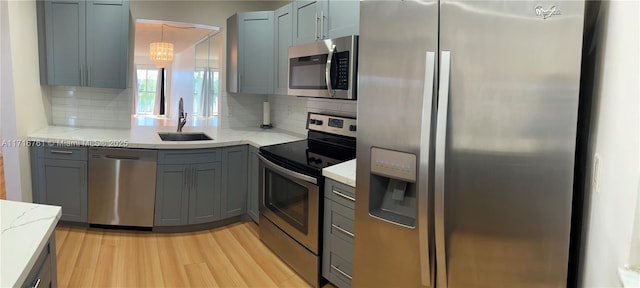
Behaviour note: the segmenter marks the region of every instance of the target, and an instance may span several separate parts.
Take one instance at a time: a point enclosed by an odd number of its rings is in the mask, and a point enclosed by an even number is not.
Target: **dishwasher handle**
[[[140,157],[132,156],[113,155],[106,155],[103,157],[107,159],[122,160],[140,160]]]
[[[121,160],[130,161],[150,161],[154,162],[157,161],[157,151],[152,150],[138,149],[116,148],[107,148],[97,147],[89,149],[89,158],[92,159]]]

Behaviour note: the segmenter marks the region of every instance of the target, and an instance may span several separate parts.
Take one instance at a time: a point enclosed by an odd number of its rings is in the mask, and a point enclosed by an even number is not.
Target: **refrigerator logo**
[[[547,19],[555,15],[561,15],[561,13],[559,9],[555,6],[551,6],[549,9],[545,9],[545,8],[539,5],[535,7],[535,9],[536,15],[540,17],[540,16],[544,18],[542,19]]]

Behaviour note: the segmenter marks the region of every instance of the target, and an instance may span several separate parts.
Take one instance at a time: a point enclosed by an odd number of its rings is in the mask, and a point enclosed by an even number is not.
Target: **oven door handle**
[[[281,167],[265,158],[264,156],[258,154],[257,156],[270,168],[274,170],[294,178],[304,181],[312,183],[317,185],[317,179],[313,177],[289,170]]]

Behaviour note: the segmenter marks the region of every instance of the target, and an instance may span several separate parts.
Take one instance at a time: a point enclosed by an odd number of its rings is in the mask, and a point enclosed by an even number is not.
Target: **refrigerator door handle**
[[[332,45],[331,49],[327,57],[327,60],[325,70],[325,78],[329,97],[333,97],[334,95],[333,89],[332,86],[331,72],[332,60],[334,54],[336,50],[336,45]]]
[[[448,105],[450,78],[450,59],[451,61],[450,51],[442,51],[440,61],[440,78],[438,100],[438,108],[435,149],[435,177],[434,187],[435,191],[434,198],[435,232],[435,236],[437,272],[437,287],[442,288],[446,288],[447,285],[445,229],[444,193],[445,171],[445,159],[447,124]]]
[[[429,217],[428,213],[429,201],[428,193],[429,187],[429,160],[431,125],[431,121],[434,84],[435,66],[435,52],[426,51],[424,84],[423,91],[420,147],[419,170],[419,180],[418,213],[419,219],[418,224],[421,280],[422,285],[427,287],[431,285],[431,278],[429,234]]]

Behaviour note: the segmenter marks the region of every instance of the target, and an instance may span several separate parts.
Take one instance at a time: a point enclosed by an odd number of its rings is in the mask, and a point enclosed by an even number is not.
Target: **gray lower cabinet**
[[[216,163],[194,164],[191,168],[191,189],[189,195],[189,224],[194,224],[210,222],[217,220],[221,218],[221,210],[219,205],[221,197],[221,162]]]
[[[260,197],[259,174],[259,163],[258,157],[259,149],[249,145],[248,170],[248,192],[247,211],[250,218],[257,223],[259,222],[259,203]]]
[[[221,166],[218,149],[203,149],[190,151],[175,151],[167,150],[159,151],[157,172],[154,226],[173,226],[202,223],[215,221],[221,219],[220,200],[222,179]]]
[[[221,206],[222,218],[226,218],[246,214],[247,194],[248,189],[247,176],[247,145],[238,146],[226,147],[222,149],[222,161],[223,165],[222,174],[223,183],[222,185]]]
[[[351,287],[353,252],[354,222],[355,188],[343,184],[330,179],[325,179],[324,220],[323,259],[322,276],[339,288]]]
[[[35,203],[49,204],[62,207],[61,221],[81,222],[87,223],[87,151],[86,147],[74,147],[42,146],[31,148],[32,169],[33,179],[32,183],[33,187],[33,199]]]
[[[56,257],[55,234],[54,232],[43,249],[29,273],[21,287],[57,287],[57,270]]]

